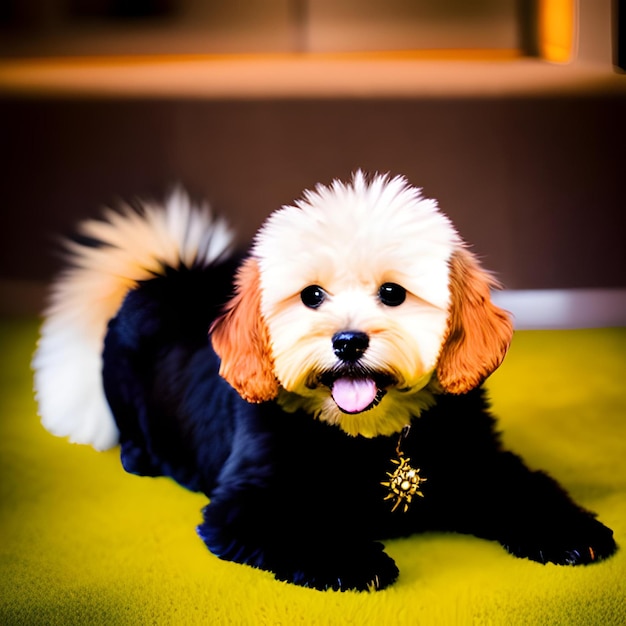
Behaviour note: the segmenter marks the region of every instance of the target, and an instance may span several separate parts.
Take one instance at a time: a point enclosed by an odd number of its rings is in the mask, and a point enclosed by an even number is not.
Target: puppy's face
[[[357,179],[353,187],[336,186],[309,194],[297,206],[284,208],[272,216],[258,237],[254,252],[260,266],[261,309],[270,333],[275,374],[282,389],[279,400],[288,409],[301,407],[355,435],[391,434],[405,425],[416,402],[423,403],[428,397],[419,393],[430,381],[446,330],[450,295],[448,261],[457,238],[447,219],[437,212],[434,202],[421,199],[416,189],[406,187],[398,180],[388,183],[378,178],[369,187],[363,179]]]
[[[238,355],[239,385],[226,370],[224,374],[250,400],[262,400],[275,395],[286,410],[303,409],[353,435],[372,436],[394,434],[434,400],[430,390],[442,386],[438,378],[432,382],[451,334],[451,315],[456,288],[453,284],[452,260],[463,245],[451,224],[437,209],[436,202],[422,198],[419,191],[400,178],[375,177],[370,183],[358,173],[350,185],[338,183],[306,193],[302,200],[273,214],[258,234],[251,257],[240,278],[253,273],[255,277],[240,280],[239,300],[213,332],[213,343],[224,362],[230,358],[224,328],[231,328],[240,308],[254,309],[261,327],[244,339],[246,324],[240,325],[237,342],[263,344],[264,392],[250,391],[250,379],[259,378],[258,362],[254,375],[241,376],[241,369],[252,357]],[[255,303],[242,301],[255,291]]]

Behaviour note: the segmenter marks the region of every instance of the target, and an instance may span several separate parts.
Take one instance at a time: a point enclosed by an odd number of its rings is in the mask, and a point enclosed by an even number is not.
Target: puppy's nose
[[[367,334],[359,331],[340,331],[335,334],[332,339],[333,350],[336,356],[342,360],[348,362],[352,362],[356,361],[363,355],[369,344],[369,338]]]

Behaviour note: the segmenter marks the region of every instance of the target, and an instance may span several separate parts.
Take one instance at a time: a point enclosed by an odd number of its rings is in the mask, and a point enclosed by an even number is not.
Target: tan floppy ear
[[[438,360],[437,376],[443,390],[456,394],[464,393],[476,387],[499,366],[507,351],[513,334],[513,325],[508,313],[493,304],[490,297],[490,289],[498,285],[489,273],[483,270],[470,252],[461,248],[453,253],[450,263],[450,285],[451,299],[447,334]]]
[[[258,263],[250,257],[241,266],[236,277],[236,292],[223,315],[214,322],[211,329],[211,341],[216,352],[221,359],[220,375],[235,388],[246,401],[256,403],[270,400],[276,397],[279,387],[274,372],[268,331],[262,317],[260,304],[261,298]]]

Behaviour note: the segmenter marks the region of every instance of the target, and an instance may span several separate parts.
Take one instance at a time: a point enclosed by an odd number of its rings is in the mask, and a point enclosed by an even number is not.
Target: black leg
[[[302,526],[295,520],[283,524],[280,516],[264,519],[263,510],[240,503],[212,501],[204,510],[204,523],[198,527],[198,533],[211,551],[220,558],[245,564],[272,572],[278,579],[302,586],[323,590],[354,590],[371,591],[385,588],[394,582],[398,576],[398,570],[393,560],[385,553],[381,544],[376,542],[351,538],[343,541],[330,537],[318,528],[316,533],[311,529]]]
[[[614,553],[617,547],[611,530],[595,519],[595,515],[577,505],[553,479],[541,472],[534,472],[527,469],[519,458],[509,453],[501,453],[493,467],[490,476],[482,475],[484,485],[476,490],[476,498],[467,500],[466,507],[471,512],[466,516],[467,530],[479,536],[497,540],[512,554],[545,563],[550,562],[567,565],[585,564],[604,559]]]

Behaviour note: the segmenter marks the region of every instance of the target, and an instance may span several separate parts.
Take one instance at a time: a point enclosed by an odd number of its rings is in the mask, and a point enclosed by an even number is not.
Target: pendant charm
[[[423,497],[424,495],[420,489],[420,485],[427,480],[419,475],[419,469],[413,468],[410,464],[410,458],[405,457],[400,449],[401,443],[408,433],[409,425],[402,430],[396,451],[399,459],[392,459],[392,463],[398,465],[392,473],[386,472],[390,480],[380,483],[387,488],[389,492],[383,500],[395,500],[392,509],[393,513],[401,504],[403,512],[407,512],[414,496],[418,496]]]

